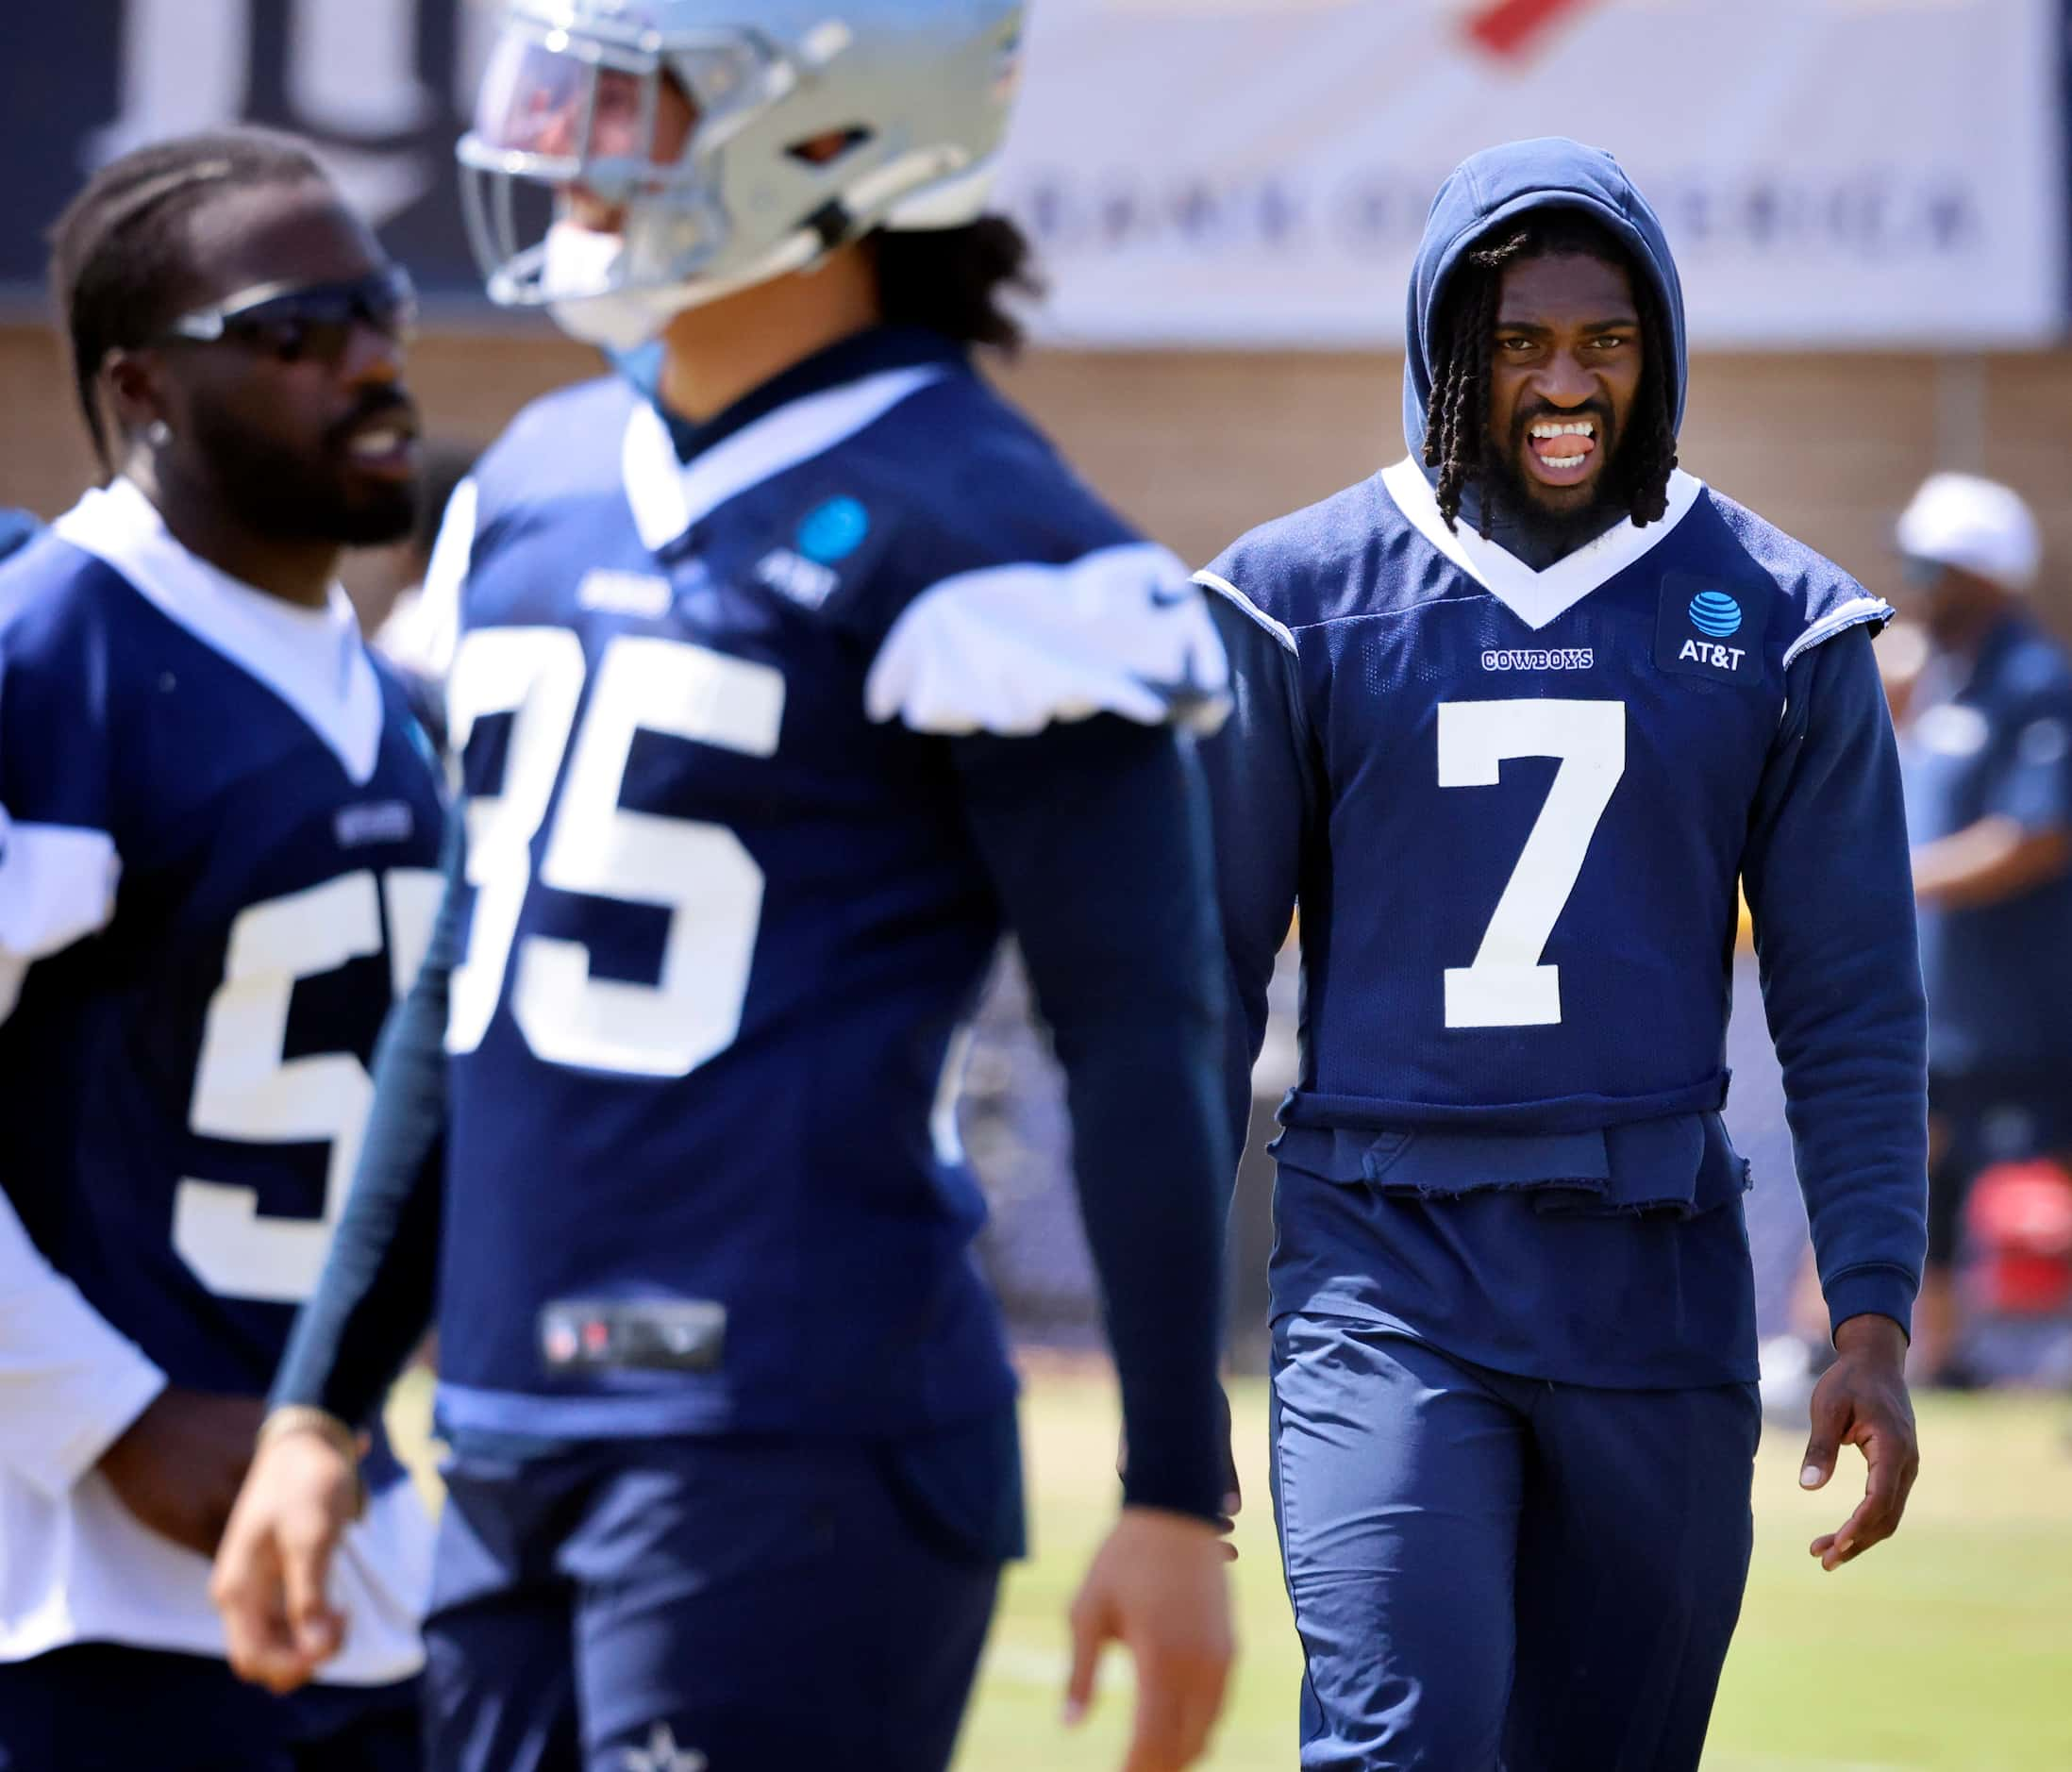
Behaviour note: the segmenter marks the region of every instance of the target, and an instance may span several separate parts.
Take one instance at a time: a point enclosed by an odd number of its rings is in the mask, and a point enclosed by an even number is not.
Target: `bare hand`
[[[1896,1533],[1919,1468],[1917,1433],[1903,1372],[1907,1343],[1899,1325],[1883,1315],[1864,1314],[1846,1319],[1836,1331],[1837,1360],[1821,1379],[1811,1400],[1812,1431],[1800,1481],[1809,1491],[1822,1488],[1832,1475],[1841,1445],[1862,1447],[1868,1466],[1864,1498],[1838,1530],[1816,1537],[1808,1548],[1827,1571],[1833,1570]]]
[[[1097,1553],[1069,1614],[1074,1651],[1065,1709],[1066,1723],[1076,1725],[1092,1702],[1097,1662],[1107,1642],[1121,1641],[1133,1656],[1138,1680],[1134,1732],[1122,1772],[1178,1772],[1201,1757],[1223,1704],[1226,1683],[1235,1653],[1225,1566],[1228,1554],[1214,1526],[1204,1520],[1152,1509],[1129,1507]]]
[[[102,1456],[98,1467],[126,1509],[148,1528],[202,1556],[213,1556],[248,1465],[265,1406],[261,1398],[218,1395],[170,1387],[159,1393]]]
[[[327,1584],[331,1560],[341,1537],[360,1509],[358,1463],[320,1432],[289,1431],[270,1440],[257,1458],[224,1534],[210,1595],[224,1621],[228,1663],[241,1677],[280,1694],[301,1687],[343,1644],[346,1619],[328,1600]]]

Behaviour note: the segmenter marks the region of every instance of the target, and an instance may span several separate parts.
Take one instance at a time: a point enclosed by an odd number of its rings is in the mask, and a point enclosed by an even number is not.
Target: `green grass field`
[[[1795,1481],[1803,1439],[1768,1428],[1756,1489],[1757,1542],[1749,1591],[1714,1719],[1707,1772],[2041,1772],[2072,1764],[2072,1405],[2036,1397],[1933,1398],[1921,1405],[1924,1470],[1900,1537],[1830,1577],[1805,1556],[1806,1542],[1846,1515],[1843,1488],[1860,1481],[1860,1462],[1822,1496],[1803,1496]],[[1066,1661],[1063,1613],[1089,1555],[1113,1514],[1116,1408],[1111,1385],[1091,1369],[1039,1373],[1023,1405],[1035,1556],[1010,1575],[958,1763],[960,1772],[1097,1772],[1119,1765],[1129,1703],[1126,1665],[1111,1655],[1094,1716],[1071,1735],[1057,1721]],[[1276,1556],[1264,1471],[1264,1388],[1251,1381],[1232,1395],[1248,1507],[1238,1527],[1235,1575],[1244,1656],[1211,1760],[1212,1772],[1283,1772],[1294,1765],[1294,1722],[1299,1662]],[[391,1415],[407,1448],[421,1451],[426,1397],[421,1375],[399,1395]]]
[[[1803,1440],[1769,1428],[1756,1491],[1757,1542],[1749,1592],[1714,1719],[1707,1772],[1881,1772],[1896,1768],[2072,1769],[2072,1406],[2038,1398],[1930,1399],[1921,1406],[1924,1470],[1900,1537],[1830,1577],[1805,1555],[1806,1542],[1845,1516],[1844,1472],[1826,1496],[1805,1496],[1795,1483]],[[1032,1381],[1024,1406],[1036,1556],[1011,1575],[959,1762],[961,1772],[1043,1772],[1119,1765],[1129,1698],[1119,1659],[1109,1662],[1102,1704],[1076,1737],[1056,1721],[1065,1660],[1062,1611],[1112,1511],[1115,1408],[1111,1388],[1095,1377],[1053,1374]],[[1217,1772],[1281,1772],[1294,1765],[1294,1718],[1300,1664],[1276,1557],[1264,1472],[1264,1389],[1253,1382],[1234,1394],[1248,1507],[1239,1525],[1236,1578],[1244,1657],[1211,1765]]]

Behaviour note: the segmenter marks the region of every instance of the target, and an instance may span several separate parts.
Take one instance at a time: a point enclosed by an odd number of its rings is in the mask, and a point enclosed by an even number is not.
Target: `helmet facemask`
[[[651,339],[676,312],[789,272],[807,269],[870,226],[900,224],[899,205],[914,201],[913,226],[957,226],[980,212],[1005,104],[975,132],[969,117],[908,119],[874,84],[883,64],[860,49],[847,24],[827,16],[786,36],[754,27],[665,26],[668,14],[711,17],[710,5],[648,5],[648,24],[627,22],[627,8],[560,0],[549,18],[536,15],[544,0],[518,0],[485,72],[473,126],[458,147],[470,240],[494,302],[509,307],[545,307],[574,335],[624,350]],[[1016,33],[997,33],[1011,56]]]

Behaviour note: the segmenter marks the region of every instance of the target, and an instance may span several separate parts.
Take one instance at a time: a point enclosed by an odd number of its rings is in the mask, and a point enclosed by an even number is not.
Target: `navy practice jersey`
[[[1011,1390],[996,1320],[968,1250],[983,1208],[957,1150],[952,1110],[964,1020],[1002,928],[1001,908],[971,833],[947,735],[1021,735],[1102,712],[1154,726],[1212,701],[1225,669],[1210,617],[1178,564],[1108,512],[942,339],[890,330],[848,345],[783,382],[726,437],[699,439],[686,465],[656,408],[620,378],[559,393],[526,413],[478,468],[448,719],[463,767],[470,888],[462,958],[452,973],[446,1232],[441,1290],[442,1418],[456,1429],[579,1435],[771,1429],[895,1433],[978,1415]],[[668,1300],[647,1370],[585,1358],[602,1303]]]
[[[1283,1109],[1279,1306],[1407,1310],[1448,1347],[1503,1368],[1610,1383],[1716,1382],[1752,1376],[1752,1312],[1736,1203],[1746,1175],[1719,1125],[1738,878],[1748,876],[1771,996],[1831,1302],[1905,1316],[1918,1258],[1919,1205],[1901,1184],[1919,1128],[1878,1123],[1919,1098],[1919,997],[1912,965],[1871,962],[1851,976],[1843,904],[1856,892],[1866,952],[1911,940],[1892,741],[1860,629],[1889,613],[1843,573],[1681,473],[1659,525],[1625,525],[1536,573],[1463,525],[1448,530],[1423,471],[1408,460],[1329,501],[1254,532],[1202,574],[1249,637],[1234,728],[1210,747],[1226,871],[1226,918],[1255,1047],[1272,955],[1299,897],[1304,984],[1301,1074]],[[1548,1214],[1700,1220],[1683,1252],[1717,1245],[1690,1270],[1662,1245],[1609,1258],[1614,1240],[1530,1226]],[[1463,1321],[1441,1269],[1458,1260],[1489,1274],[1514,1258],[1538,1279],[1503,1281],[1515,1319]],[[1416,1203],[1504,1195],[1469,1211],[1370,1212],[1367,1198]],[[1820,654],[1849,669],[1811,709]],[[1772,853],[1789,804],[1802,810],[1788,857]],[[1540,1209],[1492,1228],[1526,1194]],[[1387,1246],[1414,1229],[1431,1247]],[[1805,883],[1843,896],[1800,902]],[[1482,1237],[1506,1252],[1461,1255]],[[1603,1340],[1579,1328],[1602,1312]],[[1877,865],[1851,869],[1855,843]]]
[[[1725,1095],[1724,1039],[1738,873],[1756,792],[1781,725],[1788,665],[1826,637],[1888,614],[1883,605],[1736,506],[1679,476],[1662,527],[1625,527],[1535,575],[1467,530],[1446,532],[1422,473],[1410,462],[1238,544],[1204,578],[1225,581],[1283,631],[1300,679],[1301,714],[1333,798],[1320,812],[1320,838],[1332,856],[1398,857],[1397,866],[1362,868],[1351,893],[1343,864],[1303,894],[1306,934],[1360,990],[1329,992],[1309,1007],[1315,1062],[1287,1105],[1291,1125],[1460,1125],[1484,1130],[1561,1132],[1721,1106]]]
[[[266,1393],[297,1305],[312,1288],[350,1182],[372,1086],[367,1069],[383,1019],[422,955],[438,902],[442,807],[431,755],[399,689],[369,658],[340,592],[327,610],[299,610],[229,579],[179,546],[135,487],[120,482],[88,499],[0,571],[0,1096],[6,1203],[49,1270],[60,1316],[80,1310],[53,1412],[22,1396],[4,1446],[9,1469],[58,1499],[159,1383],[254,1396]],[[72,1531],[74,1630],[161,1647],[218,1650],[198,1558],[162,1547],[194,1565],[178,1619],[92,1628],[91,1533],[82,1514]],[[19,1314],[5,1325],[16,1387],[33,1378],[35,1326]],[[342,1679],[395,1678],[409,1666],[347,1661]],[[138,1552],[129,1559],[133,1597],[153,1589]],[[409,1626],[386,1615],[369,1621],[374,1643]],[[8,1590],[28,1566],[5,1549]]]

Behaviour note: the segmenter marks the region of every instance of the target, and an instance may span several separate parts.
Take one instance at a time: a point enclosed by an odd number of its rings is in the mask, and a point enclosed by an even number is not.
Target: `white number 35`
[[[488,627],[464,636],[447,689],[451,743],[463,747],[477,720],[495,713],[512,713],[500,794],[467,800],[468,879],[476,889],[467,957],[452,973],[447,1050],[471,1052],[488,1032],[517,945],[510,1012],[532,1052],[550,1062],[658,1078],[683,1076],[727,1048],[738,1033],[761,912],[764,875],[736,835],[725,827],[624,809],[618,805],[636,733],[646,729],[760,758],[776,753],[786,692],[777,669],[670,639],[620,634],[604,650],[579,732],[575,727],[587,664],[578,636],[562,627]],[[551,808],[565,752],[566,774],[537,876],[540,886],[580,895],[660,907],[670,913],[657,983],[649,985],[595,978],[583,943],[539,934],[514,939],[533,878],[530,848]]]

